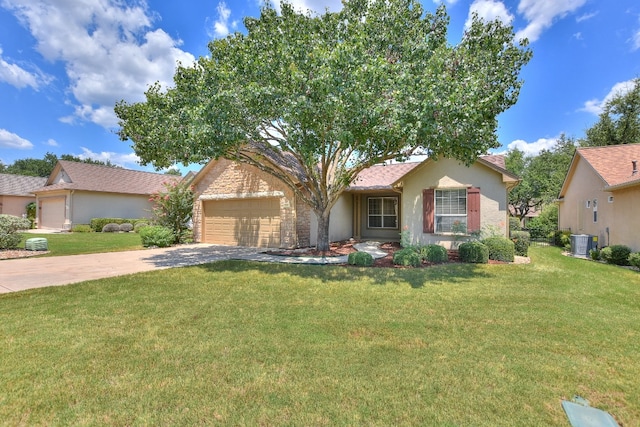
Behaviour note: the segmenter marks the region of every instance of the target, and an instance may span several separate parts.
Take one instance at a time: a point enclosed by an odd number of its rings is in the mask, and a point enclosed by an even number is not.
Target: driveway
[[[190,245],[168,248],[149,249],[133,251],[53,257],[34,257],[0,261],[0,293],[5,293],[50,286],[57,286],[90,280],[117,276],[147,271],[200,264],[228,259],[254,259],[260,257],[256,248],[234,247],[205,244]]]

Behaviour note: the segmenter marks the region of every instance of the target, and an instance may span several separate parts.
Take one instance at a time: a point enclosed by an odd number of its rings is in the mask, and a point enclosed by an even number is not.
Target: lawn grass
[[[560,401],[579,395],[612,414],[623,426],[640,425],[640,273],[626,269],[562,256],[558,248],[531,248],[531,265],[445,265],[424,269],[387,269],[267,264],[230,261],[0,295],[0,425],[198,425],[315,425],[568,426]]]
[[[95,253],[114,252],[143,249],[140,236],[136,233],[131,232],[129,233],[65,233],[45,234],[23,233],[21,242],[19,247],[24,248],[26,240],[30,238],[47,238],[49,253],[41,256],[56,256],[86,254]]]

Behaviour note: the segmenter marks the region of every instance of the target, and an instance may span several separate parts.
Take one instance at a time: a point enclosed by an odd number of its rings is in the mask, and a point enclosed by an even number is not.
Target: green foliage
[[[488,248],[489,254],[489,259],[499,261],[509,262],[513,262],[514,258],[515,248],[514,242],[510,240],[503,237],[492,237],[483,240],[482,243]]]
[[[528,256],[528,251],[531,241],[529,232],[521,231],[515,231],[511,233],[511,240],[514,244],[515,255],[522,256]]]
[[[120,124],[119,137],[133,140],[133,148],[143,163],[165,168],[180,162],[187,164],[223,157],[253,165],[287,184],[301,201],[312,207],[318,218],[318,250],[328,250],[329,211],[362,168],[391,159],[404,159],[421,149],[434,157],[452,157],[469,164],[488,149],[500,146],[496,138],[497,116],[516,103],[522,83],[518,75],[531,56],[526,40],[520,45],[514,38],[513,29],[496,21],[486,22],[474,16],[458,45],[450,46],[447,34],[448,17],[443,6],[434,14],[425,12],[419,0],[356,0],[345,2],[341,11],[318,16],[299,13],[289,3],[283,3],[280,14],[267,2],[259,18],[245,18],[246,33],[237,33],[209,43],[209,55],[203,55],[194,66],[177,68],[172,89],[166,90],[158,83],[146,92],[146,102],[129,104],[121,100],[114,108]]]
[[[606,103],[600,116],[598,121],[590,128],[586,132],[586,139],[580,142],[582,146],[601,146],[634,143],[640,142],[640,77],[633,80],[633,87],[626,93],[620,93],[616,95]]]
[[[448,257],[447,250],[442,246],[435,244],[430,244],[428,245],[419,247],[418,250],[421,259],[433,263],[442,263],[448,261]]]
[[[639,269],[640,269],[640,252],[638,253],[633,253],[629,255],[628,260],[629,265],[633,266]]]
[[[522,229],[521,223],[519,219],[514,217],[509,217],[509,232],[511,233],[514,231],[521,231]]]
[[[142,243],[143,247],[167,247],[174,243],[175,239],[174,234],[172,230],[166,227],[155,225],[157,226],[150,226],[142,228],[139,233]]]
[[[130,232],[133,230],[134,226],[130,223],[124,223],[119,225],[119,231],[122,232]]]
[[[105,225],[104,225],[101,231],[101,232],[106,233],[115,232],[119,232],[120,230],[120,225],[116,223],[109,223]]]
[[[410,248],[405,248],[395,252],[393,256],[393,262],[395,265],[410,266],[417,267],[421,265],[421,260],[420,256],[414,249]]]
[[[601,250],[601,258],[608,263],[618,265],[624,266],[629,265],[629,255],[631,254],[631,250],[628,246],[622,245],[612,245]]]
[[[481,263],[485,264],[488,263],[489,257],[489,250],[487,246],[482,243],[478,241],[471,241],[463,243],[459,246],[459,256],[461,261],[467,263]]]
[[[6,214],[0,214],[0,249],[16,249],[20,243],[22,238],[21,234],[19,232],[30,228],[31,224],[28,219]]]
[[[194,195],[190,182],[182,181],[170,181],[165,184],[165,191],[153,194],[150,199],[155,204],[152,208],[154,223],[168,228],[172,230],[174,235],[174,239],[173,243],[184,243],[190,236],[189,225],[192,218]]]
[[[601,251],[597,249],[592,249],[589,251],[589,255],[592,260],[597,261],[601,259]]]
[[[59,159],[54,153],[47,152],[42,159],[28,158],[15,160],[12,164],[5,166],[3,173],[31,176],[44,177],[49,177],[59,160],[64,160],[115,167],[120,167],[113,164],[108,159],[106,162],[90,159],[83,159],[72,155],[66,154],[61,155]]]
[[[557,204],[553,203],[545,205],[539,215],[531,220],[527,226],[532,238],[542,238],[548,236],[556,230],[558,226],[558,208]]]
[[[565,247],[570,244],[570,239],[571,231],[567,230],[557,230],[553,232],[553,244],[556,246],[561,247]]]
[[[134,227],[134,231],[135,233],[139,233],[142,228],[147,227],[150,225],[146,222],[142,221],[139,221],[135,223]]]
[[[28,218],[31,224],[29,228],[33,228],[36,216],[37,210],[37,206],[35,202],[31,202],[26,205],[26,210],[27,220]]]
[[[372,266],[374,261],[374,260],[371,254],[364,252],[353,252],[348,255],[348,265],[365,266]]]
[[[78,224],[73,226],[71,231],[77,233],[85,233],[92,232],[94,231],[89,224]]]
[[[400,245],[402,248],[406,248],[411,247],[412,243],[412,239],[411,234],[408,228],[408,226],[404,226],[401,232],[400,233]]]
[[[139,222],[143,222],[147,223],[148,219],[135,219],[113,218],[92,218],[90,221],[90,225],[93,230],[99,232],[103,230],[104,226],[111,223],[121,225],[119,224],[130,223],[135,226]]]

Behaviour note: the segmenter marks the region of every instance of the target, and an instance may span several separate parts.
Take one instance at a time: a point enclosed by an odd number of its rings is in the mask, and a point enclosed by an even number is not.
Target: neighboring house
[[[48,178],[8,174],[0,174],[0,214],[7,214],[21,217],[24,214],[26,214],[26,206],[30,203],[36,201],[36,197],[33,193],[33,191],[43,186],[46,182]]]
[[[151,194],[164,190],[164,183],[181,178],[175,176],[76,162],[60,160],[43,186],[33,192],[36,194],[38,211],[36,220],[38,228],[59,229],[70,230],[74,224],[89,224],[92,218],[147,218],[151,216],[152,203],[149,199]]]
[[[577,148],[571,163],[559,196],[559,229],[569,229],[575,234],[585,234],[598,236],[598,247],[620,244],[627,245],[635,251],[640,251],[640,223],[637,216],[640,209],[640,144],[625,144],[612,146]]]
[[[426,160],[420,163],[396,163],[374,166],[362,171],[331,210],[329,241],[350,239],[398,241],[403,230],[410,234],[415,243],[437,243],[449,247],[455,239],[451,227],[457,221],[467,226],[469,232],[490,226],[506,236],[508,229],[508,191],[519,182],[518,178],[505,170],[503,156],[484,156],[468,167],[450,159]],[[316,245],[318,220],[310,208],[298,200],[292,190],[279,180],[249,165],[219,159],[211,161],[197,174],[193,181],[196,197],[194,208],[194,237],[197,242],[260,247],[303,247]]]

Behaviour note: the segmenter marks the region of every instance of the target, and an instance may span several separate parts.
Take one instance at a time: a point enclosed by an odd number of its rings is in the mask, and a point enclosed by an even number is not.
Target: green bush
[[[167,247],[171,245],[174,241],[175,237],[172,230],[166,227],[160,226],[149,226],[141,229],[139,234],[141,238],[142,244],[145,247],[149,247],[153,246],[160,247]]]
[[[476,241],[471,241],[463,243],[459,246],[459,256],[461,261],[467,263],[488,263],[489,255],[489,250],[487,246],[480,242]]]
[[[90,225],[86,224],[77,224],[72,227],[72,232],[83,233],[93,232],[93,230]]]
[[[30,219],[4,214],[0,214],[0,249],[14,249],[18,248],[22,238],[20,231],[29,229],[31,225]]]
[[[30,222],[30,229],[34,228],[35,218],[36,218],[37,206],[35,202],[31,202],[26,205],[26,212],[27,218]]]
[[[393,256],[393,263],[396,265],[410,266],[417,267],[421,265],[421,260],[420,255],[413,249],[409,248],[405,248],[395,252]]]
[[[628,259],[629,265],[633,266],[639,269],[640,269],[640,252],[638,253],[633,253],[629,255]]]
[[[442,246],[435,244],[430,244],[425,246],[421,247],[419,251],[421,259],[433,263],[442,263],[448,261],[448,257],[447,250]]]
[[[522,256],[528,256],[528,249],[530,245],[531,241],[530,234],[525,231],[513,231],[511,234],[511,240],[514,244],[515,255]]]
[[[611,258],[612,254],[612,251],[610,247],[606,247],[601,250],[600,251],[600,259],[608,263],[610,263]]]
[[[135,226],[139,222],[148,222],[148,219],[144,218],[138,219],[111,218],[92,218],[90,222],[90,226],[94,231],[99,232],[103,229],[105,225],[110,223],[119,225],[125,223],[129,223]]]
[[[522,230],[521,223],[519,219],[515,217],[509,217],[509,229],[510,233],[514,232],[515,231],[520,231]]]
[[[130,232],[133,230],[134,226],[130,223],[124,223],[119,225],[119,231],[124,232]]]
[[[139,233],[142,228],[150,226],[149,225],[148,223],[143,221],[140,221],[135,223],[133,231],[136,233]]]
[[[514,259],[515,247],[514,243],[510,240],[506,238],[502,237],[491,237],[486,239],[481,242],[486,245],[489,251],[489,259],[499,261],[509,262],[513,262]]]
[[[570,239],[571,231],[561,230],[556,230],[553,234],[553,244],[558,247],[565,247],[570,244]]]
[[[600,251],[597,249],[591,249],[589,252],[590,258],[595,261],[598,261],[600,258]]]
[[[372,266],[374,261],[373,256],[366,252],[353,252],[348,255],[348,265],[365,266]]]
[[[607,263],[624,266],[630,265],[628,259],[631,253],[631,249],[624,245],[613,245],[604,249],[607,249],[605,258],[605,250],[603,249],[601,253]]]
[[[105,225],[104,225],[101,231],[101,232],[105,233],[114,232],[119,232],[120,230],[120,225],[116,223],[109,223]]]

